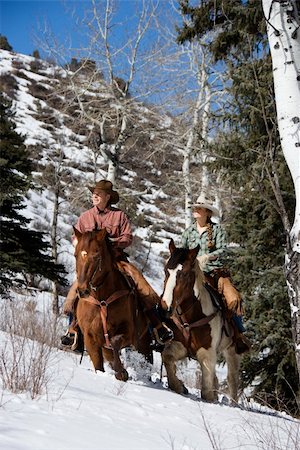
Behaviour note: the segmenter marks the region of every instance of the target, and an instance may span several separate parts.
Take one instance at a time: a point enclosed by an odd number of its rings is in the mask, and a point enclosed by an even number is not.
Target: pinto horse
[[[169,245],[170,257],[165,266],[165,278],[164,291],[162,295],[162,308],[169,310],[171,314],[171,326],[174,332],[174,340],[166,346],[162,353],[162,358],[167,374],[169,388],[178,393],[188,393],[183,383],[176,376],[176,361],[189,357],[197,359],[201,366],[202,374],[202,384],[201,395],[203,399],[209,402],[217,401],[218,389],[218,381],[216,375],[217,354],[222,353],[226,360],[228,368],[227,380],[231,401],[236,402],[238,398],[238,390],[240,357],[236,353],[232,337],[232,332],[221,310],[213,300],[205,285],[204,275],[200,268],[196,257],[199,250],[199,246],[192,250],[176,247],[172,238]]]
[[[120,356],[121,349],[127,347],[133,347],[142,353],[151,363],[152,353],[150,349],[151,338],[148,332],[148,324],[143,312],[139,309],[135,290],[122,273],[118,270],[112,248],[105,229],[82,233],[74,228],[75,235],[78,241],[75,251],[79,298],[76,308],[76,313],[78,324],[82,332],[86,349],[93,363],[95,370],[104,371],[104,357],[115,371],[116,378],[127,382],[128,374],[121,361]]]

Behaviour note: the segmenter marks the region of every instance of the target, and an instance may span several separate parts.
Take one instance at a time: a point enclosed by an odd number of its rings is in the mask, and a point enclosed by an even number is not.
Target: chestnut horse
[[[120,356],[121,349],[127,347],[133,347],[142,353],[151,362],[152,354],[150,347],[151,339],[146,318],[138,306],[136,291],[122,273],[118,270],[113,251],[105,229],[83,233],[74,228],[75,235],[78,241],[75,251],[79,298],[76,308],[77,321],[83,335],[85,346],[94,366],[95,370],[104,371],[104,357],[114,370],[117,379],[127,381],[128,374],[121,361]]]
[[[236,353],[232,337],[233,333],[221,310],[211,296],[205,285],[204,275],[200,268],[196,258],[199,250],[199,246],[192,250],[176,247],[172,239],[169,245],[171,255],[165,266],[165,278],[164,291],[162,295],[162,308],[169,310],[171,314],[171,325],[167,324],[174,330],[174,340],[166,346],[162,353],[162,358],[167,374],[169,388],[178,393],[187,393],[185,386],[176,376],[176,361],[189,357],[197,359],[201,366],[202,376],[202,382],[201,397],[205,400],[210,402],[217,401],[218,395],[218,381],[216,375],[217,354],[222,353],[226,360],[228,368],[227,380],[231,401],[237,402],[238,396],[238,390],[240,357]]]

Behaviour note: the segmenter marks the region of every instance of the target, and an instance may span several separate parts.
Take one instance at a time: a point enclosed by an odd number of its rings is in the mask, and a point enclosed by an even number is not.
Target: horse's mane
[[[203,286],[205,282],[205,278],[204,273],[201,269],[198,262],[197,257],[194,262],[194,266],[193,267],[195,274],[195,284],[196,282],[199,288]]]
[[[177,267],[179,265],[177,264],[182,264],[186,261],[188,254],[189,250],[185,248],[176,248],[172,254],[171,255],[167,263],[167,266],[165,266],[169,269],[173,269]]]
[[[97,235],[102,229],[93,229],[93,230],[82,233],[82,238],[88,245],[94,240],[95,240]],[[111,255],[112,255],[113,259],[115,259],[114,256],[116,255],[114,255],[112,243],[110,241],[107,233],[106,232],[103,236],[103,240],[102,238],[100,242],[105,242],[108,250]],[[99,239],[96,240],[99,242]]]

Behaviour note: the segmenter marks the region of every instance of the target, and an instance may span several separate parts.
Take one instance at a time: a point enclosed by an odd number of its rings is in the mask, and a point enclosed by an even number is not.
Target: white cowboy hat
[[[192,204],[192,207],[200,207],[205,208],[211,211],[213,216],[218,217],[219,217],[219,211],[217,207],[213,205],[213,202],[204,195],[206,194],[200,194],[200,196],[199,196],[194,204]]]

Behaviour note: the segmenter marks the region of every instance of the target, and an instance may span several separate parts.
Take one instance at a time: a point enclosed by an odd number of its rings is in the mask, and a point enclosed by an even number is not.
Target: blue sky
[[[20,0],[0,0],[0,11],[1,17],[0,28],[0,32],[7,37],[10,44],[16,52],[27,54],[32,54],[32,52],[37,46],[34,42],[34,34],[38,34],[40,26],[44,26],[45,20],[55,32],[61,33],[62,30],[70,29],[71,23],[70,19],[65,12],[64,3],[60,0],[38,0],[34,1]],[[78,2],[69,2],[68,3],[78,4]]]
[[[0,33],[6,36],[10,44],[16,52],[27,54],[32,54],[33,50],[38,47],[34,40],[34,34],[41,35],[41,31],[45,26],[46,22],[53,32],[60,40],[65,40],[69,34],[72,40],[71,45],[76,47],[80,38],[76,32],[76,27],[72,18],[72,11],[80,14],[90,2],[87,0],[40,0],[31,1],[25,0],[0,0]],[[122,0],[121,2],[123,13],[126,14],[134,3],[130,0]]]

